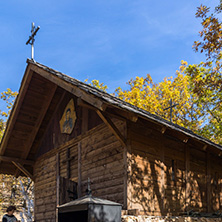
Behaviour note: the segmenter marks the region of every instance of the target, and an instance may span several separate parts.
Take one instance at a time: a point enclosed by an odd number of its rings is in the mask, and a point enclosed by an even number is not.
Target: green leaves
[[[208,61],[208,64],[202,63],[198,65],[189,65],[185,72],[189,78],[191,90],[196,99],[195,98],[195,103],[198,109],[203,113],[201,117],[203,123],[202,123],[201,127],[198,131],[199,134],[217,143],[222,144],[222,138],[221,140],[222,130],[222,84],[221,86],[222,80],[222,75],[220,70],[221,62],[219,59],[217,62],[217,68],[213,67],[213,63]]]
[[[188,76],[184,73],[187,67],[187,63],[183,60],[179,69],[176,73],[176,78],[169,77],[158,83],[154,83],[149,73],[146,77],[137,77],[134,79],[132,79],[127,83],[130,89],[126,90],[122,90],[119,86],[115,92],[116,96],[125,101],[130,103],[151,113],[159,115],[168,120],[170,119],[170,110],[163,110],[168,107],[169,107],[171,98],[174,104],[178,104],[173,110],[173,117],[172,115],[173,122],[181,126],[197,131],[197,130],[201,124],[201,121],[199,121],[200,112],[196,111],[196,107],[194,104],[194,96],[195,95],[191,94]]]
[[[135,79],[131,79],[128,83],[129,89],[123,91],[120,86],[115,90],[115,95],[121,99],[147,111],[151,113],[156,114],[168,120],[170,119],[170,110],[163,110],[170,106],[169,102],[172,98],[173,103],[178,105],[173,108],[172,122],[191,130],[196,133],[217,143],[222,144],[222,79],[221,72],[214,68],[212,62],[204,63],[202,62],[197,65],[188,65],[186,61],[181,61],[181,66],[177,69],[175,78],[164,78],[164,80],[158,83],[154,83],[150,75],[143,77],[136,77]],[[221,68],[221,63],[217,60],[217,66]]]

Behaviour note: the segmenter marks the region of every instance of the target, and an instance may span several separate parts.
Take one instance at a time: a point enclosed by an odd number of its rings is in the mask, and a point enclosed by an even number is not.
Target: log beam
[[[56,85],[53,85],[49,92],[47,96],[47,99],[43,102],[42,107],[42,108],[36,121],[36,123],[33,129],[32,133],[29,138],[26,144],[25,145],[26,149],[24,151],[21,156],[24,160],[25,159],[27,158],[34,141],[37,134],[44,118],[47,111],[51,102],[56,91],[57,87]],[[15,175],[18,176],[20,172],[17,170]]]
[[[83,90],[81,89],[77,86],[64,80],[53,74],[33,64],[31,64],[31,69],[36,72],[40,75],[49,80],[55,84],[59,86],[69,92],[84,100],[85,101],[98,109],[103,111],[103,107],[104,103],[99,99],[92,95],[87,93]]]
[[[59,98],[59,102],[58,102],[56,107],[52,115],[51,116],[46,128],[44,131],[44,132],[41,138],[37,144],[36,146],[35,144],[36,152],[37,154],[38,152],[40,147],[39,144],[41,144],[43,140],[44,139],[46,134],[48,131],[49,127],[50,127],[53,120],[54,113],[57,113],[65,96],[66,96],[66,91],[64,90],[62,94],[60,100]],[[53,144],[55,147],[55,138],[54,136],[56,135],[53,135]],[[39,148],[36,148],[37,147]]]
[[[56,181],[57,179],[56,186],[56,205],[59,206],[59,188],[60,174],[60,155],[58,152],[56,155]]]
[[[19,171],[23,172],[26,176],[33,180],[34,180],[33,176],[29,171],[24,168],[25,167],[20,164],[20,163],[12,161],[12,162],[19,170]]]
[[[164,134],[166,131],[167,127],[163,126],[161,129],[161,133]]]
[[[4,156],[0,156],[0,161],[11,162],[13,161],[16,162],[23,164],[29,165],[33,166],[34,165],[34,161],[30,160],[21,159],[17,158]]]
[[[12,110],[11,114],[8,121],[8,124],[5,131],[0,148],[0,155],[3,155],[6,149],[8,141],[11,135],[12,130],[19,112],[21,106],[28,88],[30,82],[32,77],[33,73],[30,69],[30,67],[28,67],[23,78],[20,89],[20,92],[15,101],[14,106]]]
[[[82,168],[81,170],[82,165],[82,161],[81,152],[82,148],[81,146],[81,142],[79,142],[78,145],[78,197],[79,199],[82,195],[81,191],[82,177]]]
[[[186,209],[184,210],[188,211],[190,208],[190,188],[191,190],[190,183],[190,148],[185,142],[185,181],[186,185],[185,194],[185,207]]]
[[[208,150],[206,153],[206,186],[207,202],[207,211],[208,213],[211,212],[211,205],[212,207],[211,198],[211,163],[210,154]]]
[[[124,147],[126,147],[126,141],[122,134],[121,133],[117,128],[110,118],[106,116],[104,116],[104,114],[99,110],[96,111],[99,116],[108,127],[120,142],[123,146]]]

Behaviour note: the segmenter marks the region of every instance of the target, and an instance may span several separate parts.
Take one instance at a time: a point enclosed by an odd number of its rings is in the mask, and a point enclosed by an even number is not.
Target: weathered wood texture
[[[91,182],[92,194],[99,197],[117,202],[123,204],[124,171],[123,154],[123,148],[120,143],[105,124],[103,129],[97,131],[92,135],[83,139],[81,145],[82,167],[81,165],[82,181],[82,194],[86,193],[85,192],[87,183],[87,179],[90,178]],[[125,128],[125,124],[119,120],[114,122],[122,134],[124,135]]]
[[[78,182],[80,177],[82,182],[80,186],[82,195],[84,195],[87,187],[87,181],[89,177],[92,183],[91,186],[93,195],[103,198],[112,200],[118,202],[123,203],[123,176],[124,172],[123,167],[123,149],[120,143],[104,123],[104,126],[98,130],[92,135],[86,136],[82,139],[81,144],[81,151],[80,160],[78,157],[78,145],[77,143],[69,147],[70,151],[70,157],[73,157],[70,164],[70,179],[74,181]],[[60,153],[60,175],[65,178],[67,169],[66,165],[64,161],[66,158],[66,148],[62,149]],[[116,125],[123,131],[125,130],[125,125],[119,121]],[[81,163],[81,167],[78,166],[78,162]]]
[[[92,194],[97,197],[111,200],[123,204],[124,186],[124,154],[122,145],[105,123],[100,124],[102,121],[97,119],[96,113],[88,110],[87,114],[91,114],[94,118],[91,122],[89,117],[88,120],[88,127],[84,128],[84,133],[81,135],[72,134],[72,136],[68,136],[65,141],[58,142],[55,148],[49,150],[46,154],[42,154],[37,160],[37,164],[34,166],[35,170],[34,174],[36,190],[35,195],[36,202],[35,212],[37,221],[43,221],[43,217],[51,218],[52,222],[55,218],[56,206],[56,196],[60,198],[56,193],[56,176],[67,178],[67,171],[69,171],[69,180],[79,183],[78,187],[81,191],[79,194],[85,195],[88,177],[90,178],[91,184]],[[126,124],[122,120],[111,119],[122,135],[126,136]],[[80,109],[77,118],[80,118],[79,124],[82,126],[81,111]],[[47,149],[48,143],[43,142],[42,149]],[[56,138],[61,137],[59,129],[56,131]],[[60,187],[59,193],[64,188]],[[52,127],[48,129],[52,133]],[[92,129],[86,132],[85,131],[86,129]],[[66,163],[68,159],[69,164]],[[55,120],[58,121],[59,118]]]
[[[55,221],[56,213],[55,208],[56,210],[56,155],[51,156],[49,155],[45,155],[41,157],[40,157],[36,163],[34,168],[35,186],[35,221],[41,222],[50,221]]]
[[[60,176],[59,179],[59,205],[69,202],[73,200],[77,199],[77,183],[68,179],[64,178]],[[58,184],[57,185],[58,187]]]
[[[206,152],[195,149],[195,147],[190,147],[190,179],[189,177],[190,183],[190,209],[192,209],[195,211],[207,211],[207,200],[206,197],[207,188],[206,184],[207,174],[206,167],[207,169],[207,163]],[[208,204],[212,204],[210,203],[208,203]]]
[[[48,107],[52,100],[56,91],[56,86],[49,81],[48,80],[44,80],[34,73],[29,77],[29,83],[26,87],[25,94],[20,95],[18,99],[22,104],[16,105],[17,109],[16,113],[10,118],[16,118],[16,121],[13,120],[13,126],[10,132],[7,134],[11,139],[6,138],[4,141],[4,146],[8,148],[3,152],[5,156],[14,157],[24,159],[34,160],[33,151],[34,150],[30,151],[32,146],[34,142],[34,139],[37,134],[43,119]],[[32,170],[27,169],[32,175]]]
[[[41,144],[38,155],[41,162],[48,161],[52,158],[57,159],[57,173],[62,177],[78,183],[79,197],[85,195],[88,178],[90,178],[92,191],[93,195],[99,197],[121,203],[125,209],[138,209],[142,212],[151,215],[175,215],[189,210],[210,212],[221,210],[222,192],[221,171],[222,171],[221,158],[215,155],[204,145],[187,139],[187,137],[177,132],[138,118],[135,122],[127,121],[122,118],[115,119],[108,107],[109,113],[97,111],[86,106],[82,107],[77,105],[77,98],[69,93],[62,93],[58,88],[57,93],[64,96],[62,100],[56,99],[60,102],[52,116]],[[55,168],[49,174],[37,177],[44,170],[37,163],[34,175],[37,187],[36,194],[36,215],[43,215],[42,208],[38,204],[42,195],[51,195],[55,200],[51,203],[56,205],[56,195],[52,192],[56,192],[56,183]],[[64,110],[71,97],[74,101],[76,109],[77,118],[73,132],[69,135],[60,133],[59,122]],[[44,183],[53,186],[51,193],[45,190]],[[38,193],[38,189],[43,189],[43,193]]]
[[[172,136],[170,130],[161,135],[161,130],[150,124],[146,126],[145,122],[137,122],[137,124],[131,123],[130,131],[131,139],[132,161],[132,172],[131,176],[132,192],[132,199],[130,205],[132,209],[138,209],[142,212],[151,215],[177,215],[188,210],[208,212],[213,212],[221,209],[222,192],[221,177],[221,158],[207,154],[206,150],[200,149],[204,146],[200,143],[198,147],[191,144],[186,144],[184,138]]]
[[[51,150],[52,149],[57,148],[61,146],[68,141],[80,135],[86,131],[86,129],[89,130],[102,123],[102,121],[99,117],[94,110],[88,110],[88,112],[87,113],[84,109],[84,113],[82,112],[82,108],[78,106],[77,105],[77,98],[67,92],[66,95],[59,105],[59,109],[57,109],[57,112],[53,114],[52,120],[49,125],[43,139],[39,149],[38,156],[39,156]],[[61,134],[60,129],[59,122],[63,114],[64,110],[70,99],[74,100],[76,115],[77,117],[74,128],[71,134]],[[87,114],[87,118],[83,118],[86,116]]]

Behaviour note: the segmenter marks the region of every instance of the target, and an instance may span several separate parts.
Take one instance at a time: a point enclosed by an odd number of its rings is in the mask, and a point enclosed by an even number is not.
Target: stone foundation
[[[201,218],[193,217],[167,217],[149,216],[133,216],[123,215],[122,218],[122,222],[198,222],[222,222],[222,218],[209,218],[199,217]]]

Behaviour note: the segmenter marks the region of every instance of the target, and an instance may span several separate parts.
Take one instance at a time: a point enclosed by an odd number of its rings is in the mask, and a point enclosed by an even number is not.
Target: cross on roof
[[[174,104],[174,106],[171,98],[170,100],[170,106],[162,110],[165,110],[163,111],[170,109],[170,122],[172,122],[172,116],[173,108],[178,105],[180,104]]]
[[[31,46],[31,59],[34,60],[34,43],[35,39],[34,38],[36,34],[40,28],[40,26],[39,26],[36,28],[34,24],[35,23],[32,23],[31,36],[29,36],[29,38],[27,42],[26,41],[26,45],[30,44]]]

